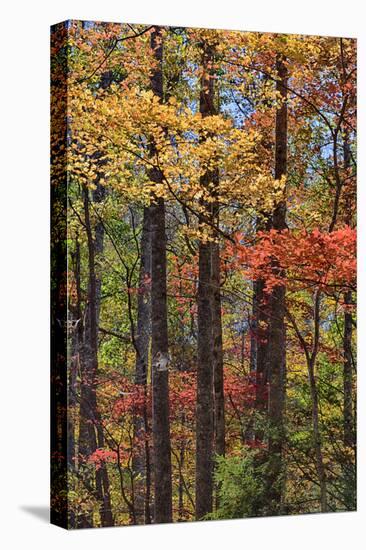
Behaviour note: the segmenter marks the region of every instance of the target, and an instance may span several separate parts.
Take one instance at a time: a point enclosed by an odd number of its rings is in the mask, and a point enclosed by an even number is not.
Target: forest
[[[68,21],[51,27],[51,211],[52,391],[51,513],[53,521],[69,529],[345,511],[356,510],[356,39],[81,21]]]

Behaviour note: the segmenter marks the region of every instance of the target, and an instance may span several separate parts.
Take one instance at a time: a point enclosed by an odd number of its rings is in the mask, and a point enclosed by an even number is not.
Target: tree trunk
[[[213,317],[212,313],[214,300],[212,289],[212,251],[213,247],[211,241],[201,237],[199,244],[198,309],[197,366],[197,395],[196,418],[196,519],[201,519],[207,514],[212,512],[214,433],[214,391],[213,384],[214,380],[213,363]],[[200,111],[203,117],[215,114],[214,101],[214,82],[210,74],[210,70],[214,57],[214,47],[204,43],[202,61],[203,75],[201,79],[200,102]],[[207,171],[201,178],[201,186],[207,188],[214,180],[214,174]],[[204,218],[209,216],[212,220],[212,207],[203,201],[201,205],[205,216],[201,216],[200,223],[204,226]],[[217,381],[220,382],[220,372]]]
[[[319,421],[319,407],[317,387],[314,369],[315,368],[314,361],[311,361],[308,367],[312,405],[313,440],[314,444],[316,463],[316,468],[319,482],[320,492],[320,500],[321,512],[328,512],[327,500],[326,479],[323,457]]]
[[[356,510],[356,453],[355,420],[353,410],[353,367],[352,344],[353,327],[352,320],[352,312],[346,309],[344,315],[343,352],[343,384],[344,396],[343,409],[344,443],[354,460],[347,460],[344,469],[345,497],[345,502],[347,510]],[[348,139],[348,132],[346,128],[345,132],[343,152],[344,158],[344,167],[346,171],[350,166],[350,151]],[[352,223],[351,214],[351,206],[349,198],[346,196],[346,222],[350,227]],[[347,291],[344,295],[344,302],[346,306],[352,306],[352,291]]]
[[[172,522],[172,498],[171,455],[169,405],[168,365],[169,361],[167,313],[166,261],[165,203],[163,198],[153,198],[150,208],[151,238],[151,279],[152,359],[153,415],[152,425],[154,453],[153,457],[155,498],[154,505],[154,523]],[[154,27],[151,36],[151,45],[157,65],[153,72],[151,79],[151,89],[163,101],[163,86],[162,63],[163,56],[162,33],[160,27]],[[162,183],[163,177],[158,168],[152,168],[149,175],[152,182]],[[150,147],[150,154],[153,159],[156,152],[153,141]]]
[[[307,361],[310,389],[312,408],[312,417],[313,439],[315,454],[315,459],[320,491],[320,500],[321,512],[328,512],[327,498],[326,475],[324,464],[322,448],[322,440],[319,419],[319,401],[316,378],[315,369],[317,354],[319,345],[320,329],[320,316],[321,294],[319,289],[315,292],[314,307],[314,326],[313,347],[311,355],[307,352]]]
[[[344,466],[345,502],[347,510],[356,510],[356,451],[355,422],[353,410],[353,369],[352,346],[352,334],[353,330],[352,321],[352,314],[349,310],[344,312],[343,352],[344,356],[343,365],[343,388],[344,394],[343,409],[344,443],[353,459],[347,459]],[[347,291],[344,296],[344,302],[347,307],[352,303],[352,291]]]
[[[151,298],[150,293],[151,271],[151,243],[150,210],[146,206],[143,213],[143,225],[140,246],[141,259],[139,277],[139,291],[137,301],[137,333],[135,339],[135,343],[137,347],[135,369],[135,383],[145,385],[147,381],[149,347],[151,332]]]
[[[214,421],[215,453],[220,456],[225,456],[225,411],[224,388],[223,347],[222,321],[221,300],[221,269],[219,232],[215,231],[215,240],[211,245],[211,273],[212,309],[212,327],[213,349],[214,402]],[[216,168],[213,173],[212,182],[214,185],[212,193],[215,199],[212,205],[212,220],[215,226],[219,227],[220,220],[219,209],[219,174]],[[213,88],[211,92],[212,96],[209,105],[212,115],[216,115],[218,110],[214,105],[214,91]]]
[[[284,429],[285,371],[285,285],[275,287],[269,298],[270,317],[268,321],[268,378],[269,384],[268,407],[269,431],[268,451],[269,455],[267,469],[268,505],[269,513],[273,515],[282,513],[282,506],[284,478],[283,449]],[[275,179],[279,180],[287,174],[287,75],[287,69],[282,55],[278,55],[276,61],[276,67],[278,74],[278,79],[276,83],[276,89],[281,97],[281,103],[276,112],[275,139]],[[286,202],[283,200],[277,204],[272,217],[272,228],[280,231],[286,228]],[[273,263],[273,270],[278,274],[280,267]]]
[[[75,440],[75,409],[77,405],[77,382],[79,366],[79,357],[80,347],[82,343],[83,329],[82,312],[81,281],[81,272],[80,245],[78,236],[75,237],[75,250],[72,256],[72,266],[75,284],[76,296],[76,302],[74,307],[69,305],[71,326],[69,329],[69,335],[71,331],[70,370],[68,380],[68,405],[70,413],[68,416],[68,447],[67,454],[69,467],[74,467],[74,461],[76,457]]]
[[[96,255],[101,253],[103,249],[103,227],[101,223],[96,224],[94,241],[90,217],[89,198],[89,189],[83,188],[83,194],[84,210],[88,252],[88,301],[85,319],[84,336],[84,341],[81,366],[80,413],[79,444],[79,453],[85,458],[99,447],[104,447],[104,436],[97,404],[96,391],[96,379],[98,367],[98,331],[100,304],[101,281],[96,272]],[[106,465],[102,465],[96,473],[95,479],[98,498],[101,502],[100,510],[101,526],[113,526],[114,524],[111,507],[109,481]],[[104,196],[104,189],[97,182],[97,188],[94,193],[94,202],[100,202]],[[82,527],[92,526],[92,519],[86,515],[81,519]]]
[[[352,333],[353,329],[352,324],[352,315],[349,311],[344,314],[344,333],[343,337],[344,359],[344,372],[343,374],[344,380],[344,441],[346,446],[353,448],[354,444],[354,430],[353,407],[352,391],[353,387],[352,360]],[[352,302],[352,294],[349,290],[344,297],[345,303],[348,307]]]
[[[149,510],[150,506],[149,491],[147,484],[148,479],[146,475],[147,462],[149,462],[147,455],[149,452],[146,434],[148,431],[147,418],[146,390],[148,366],[149,349],[151,330],[151,299],[150,295],[151,261],[150,211],[145,206],[143,216],[143,226],[140,245],[140,255],[139,292],[137,302],[137,332],[135,340],[136,350],[135,379],[135,383],[143,387],[145,399],[143,416],[134,418],[134,438],[141,441],[145,437],[145,445],[139,452],[134,454],[132,464],[134,476],[139,478],[135,480],[134,503],[137,523],[150,523],[150,512],[146,518],[144,513]]]
[[[64,528],[70,527],[69,518],[69,496],[65,488],[68,482],[67,448],[68,444],[68,412],[67,408],[68,394],[68,357],[67,348],[68,344],[67,329],[68,322],[67,299],[68,279],[67,266],[68,244],[68,196],[67,145],[68,133],[67,112],[69,67],[67,61],[60,66],[56,63],[51,62],[51,152],[51,231],[50,252],[51,283],[50,287],[51,353],[50,391],[51,403],[51,432],[50,436],[51,450],[51,488],[50,501],[51,523]],[[65,23],[60,23],[51,27],[51,50],[58,47],[62,35],[68,40],[68,30]],[[52,170],[57,164],[58,170]]]
[[[212,271],[211,275],[212,295],[212,321],[213,343],[213,361],[214,383],[215,435],[215,451],[217,455],[225,456],[225,421],[224,398],[224,383],[223,360],[222,326],[221,311],[220,264],[220,250],[218,241],[211,244],[211,265]]]
[[[171,469],[171,458],[169,406],[168,367],[169,360],[168,347],[167,320],[166,273],[166,246],[165,223],[165,208],[163,199],[158,199],[156,204],[151,205],[152,247],[152,358],[153,406],[154,481],[155,491],[155,523],[172,522],[172,492]]]
[[[81,287],[81,267],[80,246],[78,233],[75,238],[75,251],[71,254],[73,277],[75,285],[75,305],[69,304],[69,318],[70,316],[69,336],[71,349],[70,352],[68,382],[68,437],[67,460],[69,469],[72,473],[77,465],[76,434],[76,421],[78,413],[78,402],[77,398],[78,390],[78,378],[80,371],[80,355],[83,338],[82,304]],[[75,513],[70,510],[69,516],[69,525],[71,529],[76,528],[77,524]]]
[[[267,393],[268,373],[268,335],[269,313],[269,307],[267,303],[267,298],[264,293],[265,280],[259,279],[253,282],[253,318],[251,344],[251,370],[255,372],[255,381],[256,385],[255,400],[255,410],[257,414],[255,425],[255,432],[254,436],[256,441],[262,442],[264,437],[263,425],[264,415],[267,411],[267,407],[268,397]]]
[[[197,399],[196,422],[196,518],[200,519],[208,513],[212,512],[213,470],[213,437],[214,433],[213,414],[213,368],[212,345],[212,323],[211,306],[212,298],[210,290],[211,280],[211,243],[199,242],[199,272],[198,295],[198,354],[197,377]]]
[[[178,494],[178,522],[184,521],[184,487],[183,470],[185,458],[185,442],[181,440],[180,444],[179,455],[179,471]],[[182,419],[182,420],[184,424],[184,419]]]

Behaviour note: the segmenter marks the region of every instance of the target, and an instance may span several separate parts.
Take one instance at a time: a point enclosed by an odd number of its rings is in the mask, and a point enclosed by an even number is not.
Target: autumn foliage
[[[54,522],[68,528],[76,528],[352,510],[356,507],[356,44],[354,39],[93,22],[68,21],[51,28],[51,119],[53,371],[52,504]]]

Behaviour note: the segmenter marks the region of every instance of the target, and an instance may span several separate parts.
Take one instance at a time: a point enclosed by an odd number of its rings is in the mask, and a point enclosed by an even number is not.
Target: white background
[[[0,208],[1,346],[0,389],[1,422],[0,437],[0,543],[5,550],[27,548],[48,549],[141,548],[156,549],[234,548],[311,549],[359,549],[366,533],[365,390],[365,277],[362,272],[365,260],[365,215],[366,195],[364,183],[365,171],[365,101],[366,35],[361,1],[351,0],[169,0],[132,0],[127,4],[121,0],[52,0],[48,2],[8,0],[2,7],[0,31],[1,125]],[[359,344],[359,511],[355,513],[260,519],[162,526],[116,528],[68,532],[48,524],[47,512],[49,483],[48,449],[49,445],[49,269],[48,252],[49,230],[49,182],[48,159],[49,122],[49,25],[69,18],[106,20],[119,22],[168,24],[184,26],[202,26],[259,31],[289,32],[359,37],[359,129],[359,272]]]

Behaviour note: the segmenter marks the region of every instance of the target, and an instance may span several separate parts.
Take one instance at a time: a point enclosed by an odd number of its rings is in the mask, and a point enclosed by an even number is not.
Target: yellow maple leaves
[[[262,210],[270,210],[283,193],[284,182],[275,181],[266,167],[261,164],[259,152],[261,137],[256,131],[236,128],[230,118],[219,115],[203,117],[200,113],[181,104],[173,97],[165,104],[150,91],[137,88],[125,89],[114,84],[109,92],[92,92],[87,87],[77,86],[71,91],[69,105],[69,117],[74,138],[69,161],[69,168],[73,175],[89,181],[93,179],[100,168],[102,156],[103,170],[109,174],[102,180],[108,185],[113,186],[129,198],[140,199],[145,202],[151,194],[169,199],[173,196],[191,204],[199,211],[201,203],[218,202],[227,206],[233,201],[240,201],[249,206],[260,206]],[[215,171],[219,174],[219,181],[214,194],[212,186],[201,183],[205,173]],[[162,176],[162,181],[158,183],[151,181],[148,174],[150,169],[158,169]]]

